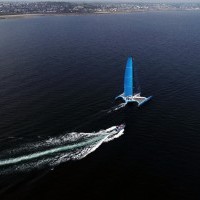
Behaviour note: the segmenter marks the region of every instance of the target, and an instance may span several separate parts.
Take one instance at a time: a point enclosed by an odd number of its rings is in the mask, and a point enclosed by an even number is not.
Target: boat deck
[[[126,103],[133,102],[137,102],[139,107],[141,105],[152,98],[151,96],[147,98],[148,97],[141,97],[139,92],[138,94],[136,94],[133,96],[124,96],[124,94],[119,95],[117,98],[121,97]]]

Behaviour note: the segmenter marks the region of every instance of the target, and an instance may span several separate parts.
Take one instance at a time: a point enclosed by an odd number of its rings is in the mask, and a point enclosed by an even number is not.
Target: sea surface
[[[67,16],[51,16],[2,20],[0,22],[0,199],[78,199],[95,199],[99,198],[106,199],[200,199],[199,187],[200,183],[200,111],[199,107],[200,95],[200,12],[196,11],[148,12],[129,14],[103,15]],[[123,92],[123,78],[126,61],[128,56],[134,56],[135,75],[138,90],[145,96],[153,95],[153,99],[139,109],[135,103],[123,107],[120,101],[115,101],[115,97]],[[123,135],[114,136],[108,141],[108,135],[106,129],[124,123],[126,126]]]

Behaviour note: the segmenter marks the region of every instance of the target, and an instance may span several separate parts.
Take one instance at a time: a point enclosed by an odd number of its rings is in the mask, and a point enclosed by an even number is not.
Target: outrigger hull
[[[152,100],[150,99],[154,96],[148,96],[150,97],[145,97],[145,100],[138,104],[138,107],[142,106],[144,104],[150,100]]]

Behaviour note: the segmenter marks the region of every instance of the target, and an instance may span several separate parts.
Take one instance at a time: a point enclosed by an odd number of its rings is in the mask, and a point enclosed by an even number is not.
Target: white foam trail
[[[122,103],[118,105],[111,108],[108,112],[109,113],[114,112],[112,111],[116,111],[126,106],[127,103]]]
[[[17,148],[21,150],[19,151],[15,151],[19,154],[20,151],[22,155],[18,156],[12,156],[11,158],[5,159],[0,160],[0,167],[4,167],[6,171],[21,170],[19,171],[29,170],[35,168],[40,168],[45,165],[51,166],[55,166],[63,162],[70,160],[74,160],[81,159],[85,157],[89,154],[97,149],[102,143],[107,142],[119,137],[124,133],[124,128],[118,132],[114,131],[108,132],[106,130],[102,130],[96,133],[77,133],[75,132],[63,135],[63,136],[51,138],[34,144],[27,144],[22,148]],[[15,149],[8,151],[8,155],[14,154]],[[24,149],[26,153],[24,155]],[[0,173],[4,173],[2,170]],[[36,149],[38,150],[33,153]]]
[[[95,139],[91,139],[91,140],[86,142],[82,142],[77,144],[65,146],[60,147],[36,153],[15,158],[5,159],[7,160],[1,160],[0,162],[0,166],[5,165],[12,164],[27,160],[31,160],[32,159],[41,157],[47,155],[60,152],[73,149],[76,148],[78,148],[89,144],[93,142],[95,142],[101,139],[97,138],[93,138]]]

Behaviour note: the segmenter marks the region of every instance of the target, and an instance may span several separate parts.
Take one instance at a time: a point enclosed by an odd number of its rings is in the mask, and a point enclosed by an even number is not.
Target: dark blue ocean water
[[[111,15],[65,16],[34,17],[25,19],[1,20],[0,27],[0,160],[18,157],[37,151],[41,141],[51,140],[71,132],[89,132],[98,131],[122,123],[126,123],[125,134],[119,138],[102,146],[82,160],[63,162],[50,171],[49,164],[44,164],[41,169],[37,158],[33,164],[28,162],[23,165],[1,166],[0,195],[6,199],[70,199],[78,197],[92,199],[100,198],[123,199],[199,199],[200,167],[200,112],[198,104],[200,100],[200,86],[199,82],[200,72],[200,12],[157,12]],[[152,101],[140,108],[133,104],[114,112],[109,113],[105,111],[118,103],[113,99],[123,91],[123,77],[126,58],[131,55],[135,58],[135,68],[143,96],[154,95]],[[32,149],[27,149],[33,144]],[[55,159],[53,154],[50,159]]]

